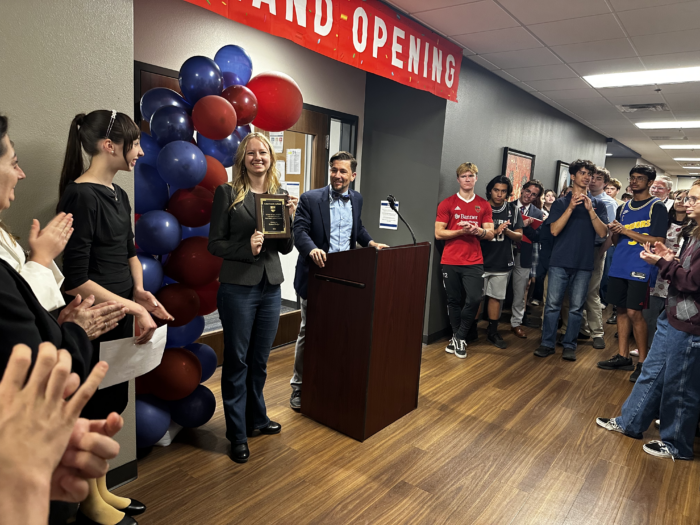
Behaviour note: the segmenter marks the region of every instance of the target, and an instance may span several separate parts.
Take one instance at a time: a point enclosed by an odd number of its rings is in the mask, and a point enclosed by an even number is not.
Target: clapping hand
[[[30,257],[30,261],[35,262],[49,268],[56,257],[62,253],[74,230],[72,229],[73,219],[72,214],[60,213],[42,230],[38,220],[33,220],[28,239],[31,252]]]
[[[622,234],[626,231],[624,227],[616,220],[615,220],[608,224],[609,229],[612,233],[617,234]]]
[[[289,214],[292,219],[295,215],[298,204],[299,199],[297,197],[289,195],[287,199],[287,203],[286,205],[289,209]]]
[[[503,233],[511,223],[509,222],[511,221],[505,221],[496,228],[495,232],[495,236],[497,236]]]
[[[86,333],[91,341],[96,339],[103,334],[115,328],[120,320],[123,319],[127,312],[128,308],[115,301],[110,301],[94,306],[95,297],[91,295],[83,301],[79,293],[60,313],[58,319],[59,326],[65,322],[72,322],[79,325]]]

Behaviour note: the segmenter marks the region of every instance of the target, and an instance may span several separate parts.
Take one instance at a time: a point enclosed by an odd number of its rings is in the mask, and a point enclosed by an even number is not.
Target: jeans
[[[677,330],[669,324],[665,310],[658,319],[656,332],[651,349],[644,363],[641,374],[634,386],[632,392],[623,405],[620,417],[616,418],[618,425],[631,437],[639,439],[658,415],[661,423],[660,432],[661,439],[676,459],[693,459],[693,443],[700,410],[700,337]]]
[[[217,298],[217,305],[224,332],[224,361],[222,369],[221,386],[226,426],[226,436],[233,445],[247,443],[247,432],[264,427],[269,423],[263,393],[267,375],[267,363],[272,344],[277,332],[281,307],[281,285],[270,285],[265,274],[260,283],[253,286],[249,286],[221,283]]]
[[[600,254],[597,247],[594,257],[594,268],[591,274],[583,312],[582,323],[580,330],[583,334],[588,335],[594,338],[599,337],[604,337],[604,326],[602,316],[602,307],[599,295],[600,282],[603,272],[604,264],[607,259],[605,253]],[[568,296],[564,300],[561,313],[563,320],[563,324],[559,332],[565,334],[568,327],[569,302]]]
[[[555,348],[557,328],[557,324],[564,298],[568,288],[570,307],[568,317],[568,326],[562,343],[565,348],[575,350],[582,320],[582,313],[585,303],[592,271],[572,269],[550,266],[548,274],[548,282],[541,345],[550,348]]]
[[[307,318],[307,308],[308,304],[307,299],[301,299],[301,320],[300,329],[295,347],[295,356],[293,374],[290,383],[294,392],[301,390],[302,381],[305,343],[306,322]]]

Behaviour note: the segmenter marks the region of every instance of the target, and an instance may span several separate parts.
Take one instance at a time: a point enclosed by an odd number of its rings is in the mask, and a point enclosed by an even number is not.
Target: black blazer
[[[234,209],[230,209],[233,200],[233,188],[228,184],[223,184],[216,189],[211,216],[208,251],[214,255],[224,259],[218,280],[223,283],[252,286],[257,285],[265,273],[269,282],[274,285],[281,284],[284,280],[279,254],[287,254],[292,251],[294,244],[293,230],[290,239],[272,239],[264,241],[262,250],[258,256],[253,255],[250,240],[256,228],[255,197],[251,191]],[[287,194],[285,190],[278,190],[282,193]]]
[[[301,298],[307,299],[308,277],[308,270],[309,264],[314,264],[309,257],[309,253],[314,249],[319,248],[328,253],[330,245],[330,192],[329,185],[325,187],[305,192],[301,196],[294,223],[295,243],[299,254],[296,267],[294,283],[295,289]],[[350,249],[355,249],[357,244],[366,247],[372,239],[362,223],[361,216],[363,201],[362,195],[358,192],[349,190],[352,207],[353,222],[351,232]]]
[[[23,343],[31,348],[33,362],[35,361],[39,345],[43,342],[51,342],[59,349],[64,348],[72,355],[72,368],[80,377],[83,382],[89,373],[92,354],[92,345],[83,329],[76,324],[67,322],[60,326],[52,315],[43,308],[26,281],[5,261],[0,258],[0,375],[4,371],[14,346]]]
[[[520,264],[521,268],[532,268],[532,244],[521,242],[520,251]],[[540,239],[540,231],[542,227],[535,229],[530,226],[528,226],[523,229],[523,234],[533,243],[539,243]],[[541,220],[544,220],[542,211],[533,205],[531,203],[529,210],[529,217]]]

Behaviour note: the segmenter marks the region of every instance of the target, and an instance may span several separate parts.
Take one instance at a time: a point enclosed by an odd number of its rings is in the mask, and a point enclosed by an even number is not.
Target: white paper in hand
[[[100,360],[109,363],[109,369],[98,389],[101,389],[125,382],[147,373],[159,365],[162,359],[167,337],[167,324],[158,328],[149,342],[142,345],[135,345],[136,337],[100,343]]]

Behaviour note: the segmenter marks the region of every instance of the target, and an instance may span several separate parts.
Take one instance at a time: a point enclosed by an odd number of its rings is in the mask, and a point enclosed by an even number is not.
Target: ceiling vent
[[[616,105],[619,111],[626,113],[631,113],[643,111],[662,112],[667,111],[671,111],[667,104],[663,103],[650,103],[648,104],[636,104]]]
[[[675,140],[673,141],[683,140],[687,141],[689,137],[683,136],[674,136],[667,135],[663,136],[650,136],[650,139],[655,141],[664,140]]]

